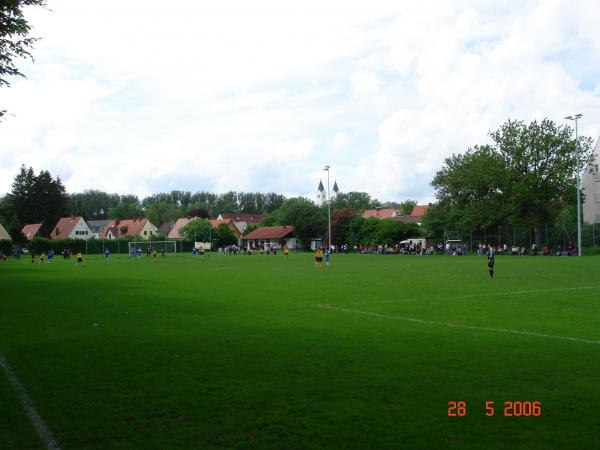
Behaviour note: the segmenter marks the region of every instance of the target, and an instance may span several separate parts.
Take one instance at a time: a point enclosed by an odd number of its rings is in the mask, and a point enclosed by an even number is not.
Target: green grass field
[[[600,257],[497,257],[495,280],[488,280],[485,257],[334,255],[332,268],[315,269],[311,255],[301,254],[284,261],[282,256],[216,256],[197,261],[186,255],[155,261],[113,257],[107,265],[100,257],[87,257],[85,267],[77,268],[73,260],[33,266],[28,259],[0,264],[0,349],[63,449],[294,448],[458,448],[589,449],[597,446],[600,438]],[[6,377],[0,372],[0,449],[44,448]],[[504,417],[504,401],[540,401],[542,412],[538,417]],[[464,417],[448,417],[449,401],[465,401],[468,409]],[[485,401],[495,401],[495,416],[485,416]]]

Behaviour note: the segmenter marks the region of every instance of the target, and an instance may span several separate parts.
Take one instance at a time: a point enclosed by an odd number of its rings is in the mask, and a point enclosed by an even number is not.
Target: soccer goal
[[[147,253],[149,247],[152,252],[155,248],[158,253],[160,253],[164,250],[165,254],[173,254],[177,253],[177,241],[138,241],[134,242],[128,242],[128,249],[130,254],[133,249],[136,253],[140,248],[143,253]]]

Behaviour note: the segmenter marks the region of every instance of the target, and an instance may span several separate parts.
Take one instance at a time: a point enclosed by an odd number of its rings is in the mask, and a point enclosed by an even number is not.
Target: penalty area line
[[[18,378],[8,363],[4,356],[0,353],[0,363],[6,376],[16,393],[24,410],[31,422],[39,437],[49,450],[60,450],[60,448],[52,433],[37,411],[24,386]]]
[[[534,293],[540,293],[559,292],[589,289],[598,289],[600,286],[582,286],[580,287],[561,288],[551,289],[526,290],[507,292],[484,293],[465,295],[467,296],[445,297],[440,297],[434,299],[436,300],[455,300],[476,298],[493,296],[514,295],[518,295]],[[418,301],[426,300],[429,298],[425,297],[426,298],[415,298],[391,300],[360,301],[356,302],[344,303],[346,305],[369,304],[392,303],[400,303]]]
[[[396,320],[426,325],[442,326],[452,328],[503,333],[522,335],[569,341],[574,342],[593,344],[600,345],[600,341],[576,338],[572,337],[546,334],[533,332],[524,330],[514,330],[499,328],[473,326],[469,325],[432,321],[399,316],[392,316],[364,311],[341,308],[332,305],[324,304],[317,304],[316,307],[355,314],[387,319]]]

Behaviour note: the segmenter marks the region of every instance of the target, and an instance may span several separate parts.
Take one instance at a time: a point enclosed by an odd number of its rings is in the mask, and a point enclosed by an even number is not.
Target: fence
[[[484,243],[499,246],[506,244],[510,247],[515,246],[530,248],[535,241],[535,234],[533,229],[511,225],[500,225],[492,228],[468,231],[454,230],[444,230],[444,236],[436,236],[429,238],[434,242],[444,242],[449,239],[459,239],[472,251],[476,249],[479,243]],[[547,246],[555,249],[559,247],[566,248],[571,244],[577,247],[577,226],[572,224],[556,223],[552,224],[544,224],[540,229],[542,247]],[[582,229],[582,245],[585,249],[600,246],[600,224],[583,224]]]

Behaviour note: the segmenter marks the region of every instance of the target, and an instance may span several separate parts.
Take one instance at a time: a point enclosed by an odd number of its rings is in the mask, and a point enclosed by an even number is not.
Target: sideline
[[[10,383],[14,389],[20,401],[23,408],[43,443],[44,443],[49,450],[60,450],[60,448],[52,433],[39,414],[32,401],[26,391],[24,386],[20,381],[8,363],[4,356],[0,352],[0,364]]]
[[[444,297],[436,298],[436,300],[452,300],[476,298],[492,296],[511,295],[517,295],[533,293],[539,293],[556,292],[577,290],[586,289],[595,289],[600,288],[600,286],[581,286],[583,287],[560,288],[552,289],[526,290],[507,292],[484,293],[453,297]],[[343,303],[346,305],[367,304],[390,303],[400,303],[424,300],[427,300],[427,296],[423,298],[415,298],[392,300],[370,301],[362,301],[347,303]]]

